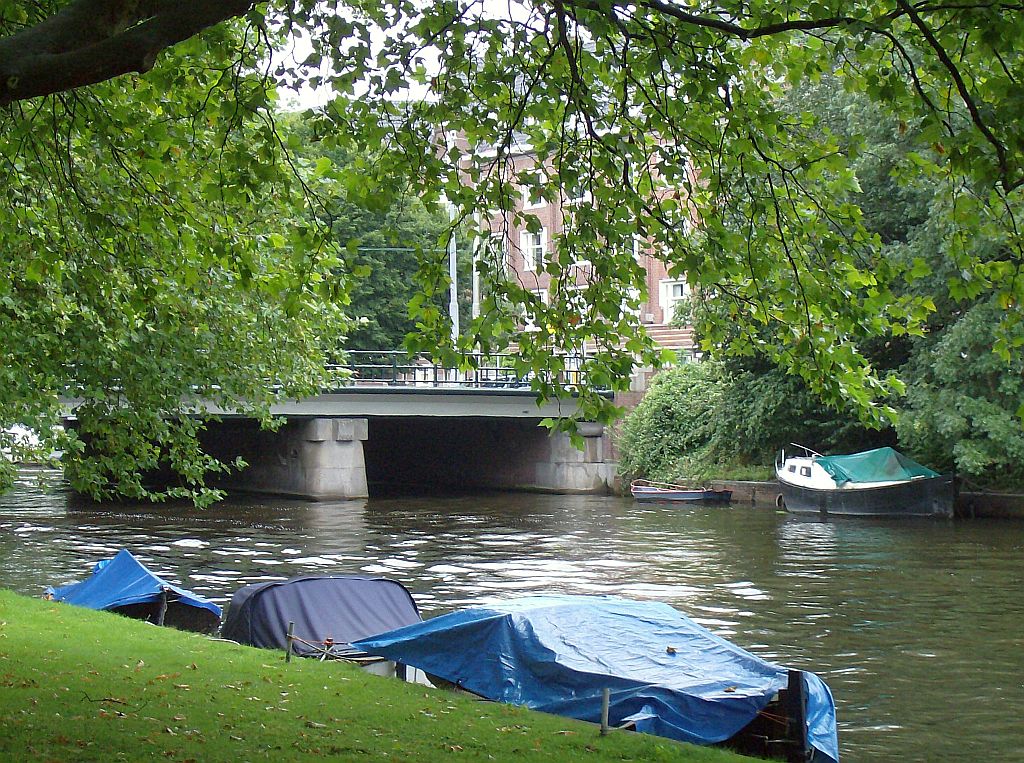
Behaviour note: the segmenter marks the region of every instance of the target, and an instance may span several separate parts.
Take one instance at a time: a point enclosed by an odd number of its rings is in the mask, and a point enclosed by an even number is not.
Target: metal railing
[[[429,387],[529,389],[534,378],[533,372],[523,374],[515,370],[515,356],[511,354],[473,355],[469,357],[471,367],[467,370],[446,367],[432,362],[428,358],[412,357],[401,351],[350,351],[346,353],[349,363],[328,368],[338,373],[339,383],[344,386],[375,387]],[[564,368],[554,376],[544,378],[565,385],[580,385],[585,381],[584,356],[564,356]]]

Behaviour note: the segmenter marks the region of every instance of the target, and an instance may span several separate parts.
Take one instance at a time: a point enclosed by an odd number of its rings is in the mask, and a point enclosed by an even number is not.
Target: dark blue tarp
[[[46,594],[56,600],[92,609],[120,611],[152,620],[157,608],[132,610],[135,605],[158,604],[165,589],[169,595],[169,606],[176,611],[170,611],[169,624],[194,630],[213,630],[220,621],[221,609],[214,603],[192,592],[167,582],[150,571],[127,550],[123,549],[111,559],[100,561],[94,567],[91,577],[81,582],[59,587],[47,587]]]
[[[332,652],[341,656],[351,652],[350,642],[421,621],[416,604],[408,590],[398,582],[380,578],[310,576],[244,586],[233,595],[221,636],[241,643],[264,648],[286,648],[288,623],[293,621],[295,637],[320,644],[330,638],[338,645]],[[300,655],[319,654],[318,648],[296,641],[293,650]]]
[[[593,722],[600,721],[602,690],[611,690],[610,722],[615,726],[633,722],[638,730],[702,745],[725,741],[749,724],[788,681],[788,669],[767,662],[717,636],[665,604],[608,597],[570,596],[537,596],[456,612],[354,643],[357,648],[421,669],[487,698]],[[834,703],[827,687],[815,674],[802,672],[807,701],[807,737],[818,761],[839,761]]]

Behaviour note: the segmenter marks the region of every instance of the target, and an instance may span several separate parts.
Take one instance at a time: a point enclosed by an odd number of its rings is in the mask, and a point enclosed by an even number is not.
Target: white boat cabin
[[[857,482],[845,481],[839,484],[817,461],[816,457],[807,455],[799,456],[786,456],[781,466],[777,466],[777,478],[789,484],[800,487],[822,490],[846,489],[851,490],[889,486],[903,483],[908,480],[896,480],[865,482]]]

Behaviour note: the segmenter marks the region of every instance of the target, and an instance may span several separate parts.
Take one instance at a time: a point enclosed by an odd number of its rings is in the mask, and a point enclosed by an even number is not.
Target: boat
[[[344,660],[360,664],[371,672],[387,675],[402,674],[402,667],[352,647],[352,641],[422,621],[412,594],[401,584],[389,579],[352,576],[302,576],[285,580],[263,582],[244,586],[233,594],[221,633],[223,638],[254,647],[285,650],[289,658],[293,655],[324,660]]]
[[[218,605],[199,595],[165,581],[147,568],[126,549],[122,549],[112,558],[96,563],[91,576],[84,581],[63,586],[48,587],[45,592],[45,598],[92,609],[109,611],[155,624],[203,633],[215,633],[220,623],[222,611]]]
[[[702,745],[721,745],[742,753],[795,761],[838,763],[838,747],[834,703],[827,685],[815,674],[774,665],[717,636],[665,603],[606,596],[548,595],[508,600],[454,612],[356,642],[352,646],[423,670],[436,684],[438,679],[481,697],[571,718],[614,726]]]
[[[634,480],[629,487],[634,500],[642,502],[730,503],[732,494],[732,490],[717,490],[704,487],[695,488],[677,484],[644,480]]]
[[[797,514],[903,517],[918,516],[953,517],[956,489],[953,476],[939,474],[891,448],[885,447],[847,455],[825,456],[803,446],[793,444],[797,452],[791,455],[782,450],[776,460],[775,469],[781,491],[776,501],[778,507]]]

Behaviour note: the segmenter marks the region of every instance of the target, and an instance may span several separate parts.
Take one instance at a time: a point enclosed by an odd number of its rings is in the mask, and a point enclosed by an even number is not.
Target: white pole
[[[472,256],[472,300],[471,315],[474,319],[480,316],[480,279],[477,267],[479,262],[481,241],[480,230],[481,221],[479,212],[474,214],[474,232]]]
[[[456,228],[455,223],[456,215],[455,204],[448,203],[449,210],[450,226],[448,249],[450,285],[449,294],[449,312],[451,324],[451,333],[453,344],[457,342],[460,332],[458,302],[456,235]]]

